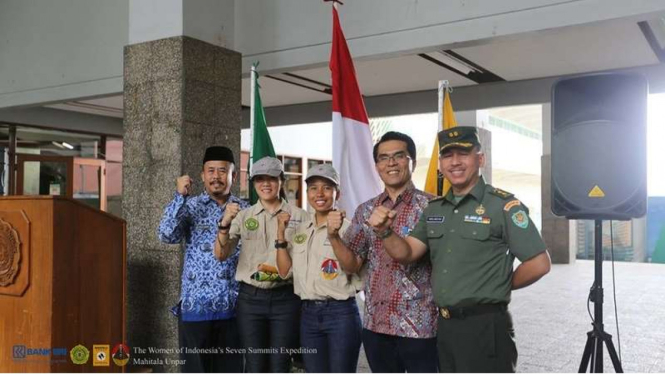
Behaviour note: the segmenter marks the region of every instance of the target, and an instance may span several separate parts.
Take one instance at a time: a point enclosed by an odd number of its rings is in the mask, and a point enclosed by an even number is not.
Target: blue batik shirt
[[[184,238],[185,244],[184,263],[180,299],[178,304],[171,310],[177,315],[181,315],[182,321],[204,321],[234,318],[239,285],[235,278],[240,245],[227,260],[220,262],[215,258],[213,253],[217,232],[217,225],[223,216],[226,206],[221,206],[205,192],[197,196],[185,197],[176,192],[174,198],[166,207],[158,229],[158,236],[162,242],[173,244],[180,243]],[[226,202],[237,203],[243,210],[251,205],[231,194]]]

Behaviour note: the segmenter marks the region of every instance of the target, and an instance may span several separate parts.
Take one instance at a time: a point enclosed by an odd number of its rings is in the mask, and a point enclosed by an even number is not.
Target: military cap
[[[274,177],[279,177],[283,172],[283,167],[281,162],[276,158],[271,157],[267,156],[259,160],[252,165],[251,173],[250,177],[253,178],[258,175],[268,175]]]
[[[332,182],[338,187],[340,183],[338,174],[331,164],[319,164],[309,169],[305,181],[307,182],[311,178],[315,177],[319,177],[324,178]]]
[[[438,139],[440,148],[439,153],[441,153],[448,149],[455,148],[470,149],[475,146],[479,146],[480,144],[477,128],[472,126],[457,126],[450,129],[444,130],[438,133]]]

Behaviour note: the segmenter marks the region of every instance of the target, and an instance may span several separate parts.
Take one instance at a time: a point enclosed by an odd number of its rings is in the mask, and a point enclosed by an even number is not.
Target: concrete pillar
[[[177,176],[188,173],[194,180],[194,194],[203,191],[200,176],[205,148],[212,145],[224,145],[233,149],[236,159],[240,159],[241,87],[241,55],[236,52],[186,36],[177,36],[126,46],[124,52],[124,111],[123,184],[123,217],[127,222],[127,311],[128,315],[127,334],[129,347],[151,347],[176,349],[177,345],[177,318],[168,310],[178,302],[183,254],[179,246],[160,244],[156,232],[164,206],[172,199]],[[175,365],[152,365],[155,371],[180,371]],[[159,360],[177,358],[177,354],[169,355],[147,355],[143,357]]]
[[[541,159],[541,178],[542,228],[541,233],[544,240],[550,253],[553,264],[570,264],[574,263],[576,257],[576,253],[571,247],[571,236],[575,239],[575,235],[571,235],[570,223],[566,218],[557,217],[552,213],[551,204],[551,104],[543,104],[542,112],[543,136],[543,155]]]
[[[647,262],[648,257],[647,240],[647,216],[635,219],[632,220],[633,257],[632,262]]]

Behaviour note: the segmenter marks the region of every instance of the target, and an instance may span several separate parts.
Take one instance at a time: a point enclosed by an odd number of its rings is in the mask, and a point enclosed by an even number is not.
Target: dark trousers
[[[333,372],[350,373],[356,372],[361,343],[361,335],[362,327],[358,308],[355,299],[354,298],[344,301],[329,300],[323,301],[303,301],[301,320],[301,345],[303,349],[303,359],[307,372],[329,373]]]
[[[439,365],[441,372],[515,372],[517,359],[517,351],[514,339],[514,332],[511,315],[507,310],[502,310],[466,317],[462,319],[443,319],[440,315],[438,320],[437,343],[438,349]]]
[[[260,289],[241,282],[237,305],[237,316],[241,342],[245,349],[246,371],[251,373],[266,372],[288,372],[290,368],[290,357],[289,352],[285,350],[298,348],[301,301],[293,292],[293,286],[284,286],[273,289]]]
[[[236,351],[240,349],[240,342],[236,320],[236,318],[226,320],[200,321],[191,322],[179,320],[179,342],[182,352],[180,356],[185,362],[181,368],[181,372],[205,372],[209,373],[228,372],[243,372],[243,354],[228,354],[226,347]],[[223,352],[206,354],[186,353],[185,349],[193,350],[200,349],[212,349],[223,350]]]
[[[422,339],[402,337],[377,333],[363,328],[363,343],[366,355],[372,372],[398,373],[411,372],[421,373],[424,372],[437,372],[437,359],[436,338],[430,338]]]

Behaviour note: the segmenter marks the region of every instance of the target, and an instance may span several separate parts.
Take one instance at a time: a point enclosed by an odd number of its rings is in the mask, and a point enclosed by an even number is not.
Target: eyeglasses
[[[387,164],[391,160],[397,163],[401,163],[411,159],[411,157],[404,152],[399,152],[392,155],[387,155],[383,154],[378,156],[377,159],[377,163],[380,164]]]

